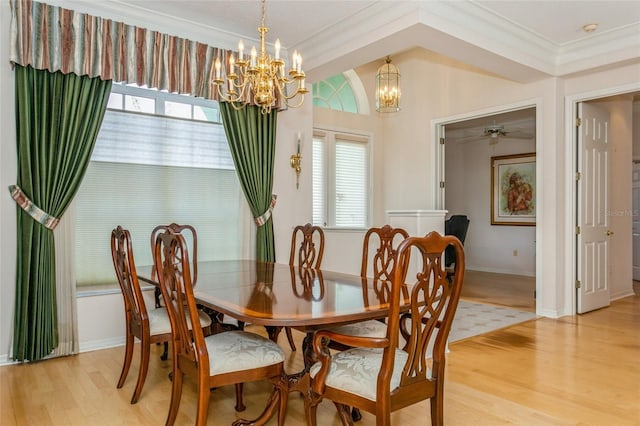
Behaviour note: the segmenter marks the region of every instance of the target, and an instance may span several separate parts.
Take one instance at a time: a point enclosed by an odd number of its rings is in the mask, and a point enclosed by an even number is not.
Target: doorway
[[[535,312],[536,264],[536,231],[535,220],[525,224],[492,224],[492,158],[536,153],[536,107],[531,105],[520,105],[490,112],[477,113],[462,117],[451,118],[439,125],[441,138],[440,153],[440,190],[439,201],[441,208],[448,211],[447,215],[467,215],[470,221],[465,246],[467,272],[464,277],[467,295],[476,300]],[[532,184],[535,188],[535,173]]]

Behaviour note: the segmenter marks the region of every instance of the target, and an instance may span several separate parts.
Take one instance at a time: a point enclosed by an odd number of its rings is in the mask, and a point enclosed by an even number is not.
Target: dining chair
[[[292,235],[289,265],[301,268],[310,268],[319,269],[323,258],[325,237],[321,227],[307,223],[304,225],[299,225],[294,228]],[[291,350],[296,351],[296,347],[290,327],[285,327],[285,331]],[[279,330],[274,333],[276,341],[280,331]]]
[[[123,295],[124,301],[126,324],[125,347],[125,357],[117,388],[122,388],[124,384],[129,371],[133,355],[135,338],[141,341],[141,355],[137,383],[131,400],[132,404],[136,403],[140,396],[147,376],[150,354],[150,345],[158,343],[168,343],[171,339],[171,327],[166,308],[159,308],[147,310],[145,300],[138,279],[130,235],[129,231],[119,226],[111,232],[111,251],[115,272]],[[209,328],[212,320],[205,314],[200,311],[198,319],[201,327]],[[167,356],[166,349],[161,358],[166,361]]]
[[[375,291],[380,300],[387,300],[390,290],[388,283],[392,278],[396,263],[397,248],[402,241],[410,236],[404,228],[394,228],[389,225],[385,225],[381,227],[373,227],[367,230],[363,239],[363,244],[360,275],[363,279],[363,296],[367,305],[368,292]],[[370,320],[334,327],[330,329],[337,333],[354,336],[369,337],[384,337],[387,333],[385,319]],[[348,349],[348,347],[333,341],[330,348],[340,350]],[[373,278],[373,288],[368,288],[368,280],[364,280],[366,277]]]
[[[236,384],[236,409],[240,411],[244,408],[242,401],[242,383],[268,379],[274,384],[274,392],[264,412],[271,413],[278,408],[278,425],[284,425],[288,396],[286,375],[284,369],[284,352],[277,344],[259,335],[240,330],[219,332],[205,337],[202,329],[197,328],[191,331],[188,328],[188,320],[197,320],[198,314],[191,276],[188,249],[183,235],[167,230],[157,235],[153,254],[161,290],[169,316],[172,332],[173,364],[171,400],[166,425],[174,425],[181,399],[184,375],[189,375],[197,384],[197,406],[196,425],[206,425],[211,389],[232,384]]]
[[[469,226],[470,221],[466,215],[452,215],[449,219],[445,220],[445,235],[453,235],[457,237],[464,246],[465,241]],[[456,260],[454,251],[450,246],[445,253],[445,266],[447,269],[448,277],[451,281],[454,269],[452,266]]]
[[[375,414],[377,426],[389,426],[392,412],[426,399],[430,399],[431,425],[443,425],[443,411],[446,346],[447,340],[460,297],[465,265],[463,247],[455,236],[444,236],[434,231],[423,237],[409,237],[398,246],[397,261],[392,277],[387,331],[384,338],[374,338],[346,336],[327,330],[320,330],[314,335],[313,345],[319,361],[311,367],[311,402],[306,411],[308,425],[316,426],[317,405],[325,398],[332,400],[338,407],[342,424],[352,424],[349,405]],[[453,246],[456,256],[455,273],[451,282],[447,279],[443,261],[443,255],[447,246]],[[333,339],[353,348],[332,354],[325,344]],[[410,296],[410,311],[401,313],[402,289],[406,286]],[[420,264],[415,276],[406,276],[411,264]],[[399,347],[399,334],[404,338],[404,343]]]

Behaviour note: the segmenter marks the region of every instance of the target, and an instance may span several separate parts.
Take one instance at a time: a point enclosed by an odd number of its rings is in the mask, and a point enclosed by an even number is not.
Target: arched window
[[[369,114],[369,108],[366,93],[358,76],[353,70],[348,70],[343,73],[335,75],[312,85],[313,103],[315,107],[326,108],[346,112],[361,114]]]

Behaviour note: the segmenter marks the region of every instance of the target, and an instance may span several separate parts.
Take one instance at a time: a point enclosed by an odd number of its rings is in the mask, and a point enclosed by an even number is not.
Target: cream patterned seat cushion
[[[149,309],[148,313],[150,328],[150,335],[156,335],[172,333],[170,321],[166,308]],[[203,328],[211,325],[211,318],[205,313],[199,310],[200,323]],[[187,317],[188,323],[190,327],[190,317]]]
[[[352,393],[373,401],[376,400],[377,377],[381,367],[383,350],[375,348],[353,348],[332,355],[330,368],[325,382],[327,386]],[[390,388],[391,392],[399,386],[402,370],[408,358],[408,354],[401,350],[395,350],[395,356],[394,369],[391,377]],[[310,368],[310,374],[312,378],[318,373],[321,363],[317,362]]]
[[[216,375],[231,372],[263,367],[283,362],[285,358],[284,352],[277,344],[266,338],[253,333],[242,331],[228,331],[209,336],[205,339],[210,361],[210,375]]]
[[[365,337],[379,337],[381,338],[386,336],[387,328],[386,324],[377,320],[369,320],[351,324],[340,325],[340,326],[330,328],[331,331],[337,333],[350,336]]]

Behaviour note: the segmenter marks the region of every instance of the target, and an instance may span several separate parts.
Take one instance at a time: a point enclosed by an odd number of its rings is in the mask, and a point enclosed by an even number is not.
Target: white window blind
[[[76,199],[76,267],[77,285],[113,283],[115,279],[110,250],[110,231],[119,225],[131,231],[136,266],[152,265],[150,234],[155,225],[174,223],[194,225],[198,236],[198,261],[242,258],[242,245],[246,239],[241,221],[246,218],[246,206],[229,151],[223,128],[220,124],[114,110],[108,109],[88,169]]]
[[[367,195],[368,177],[366,172],[368,161],[366,144],[344,140],[336,140],[335,147],[335,192],[336,196],[335,209],[335,225],[339,227],[367,227]]]
[[[370,190],[370,179],[369,138],[365,135],[344,133],[318,129],[314,132],[313,147],[313,222],[318,225],[332,227],[355,228],[367,228],[369,221]]]

